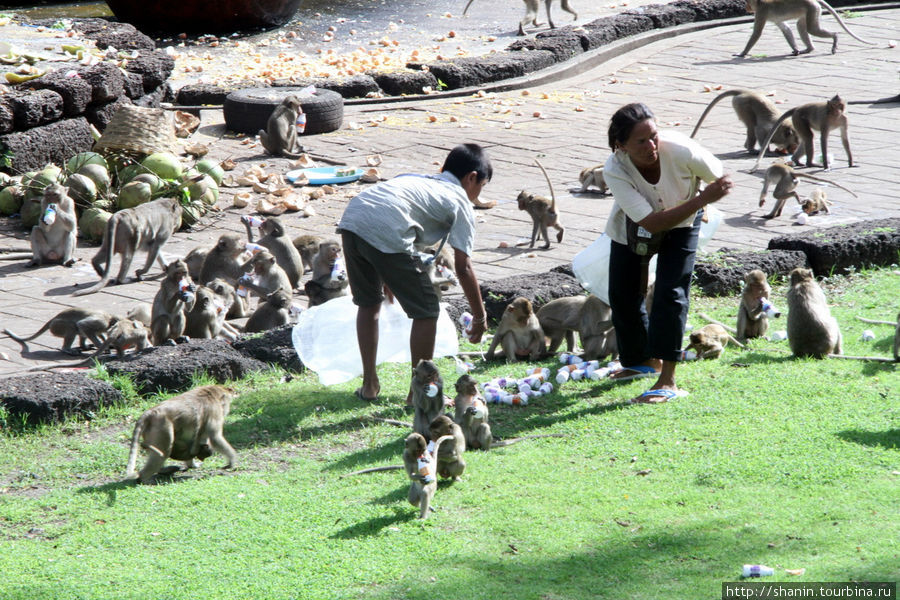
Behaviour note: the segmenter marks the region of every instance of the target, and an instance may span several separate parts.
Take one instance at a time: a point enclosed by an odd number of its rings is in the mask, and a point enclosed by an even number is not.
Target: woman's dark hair
[[[615,152],[617,143],[624,144],[629,138],[634,127],[642,121],[655,118],[651,110],[644,103],[632,103],[622,107],[616,111],[610,119],[608,134],[608,141],[611,149]]]
[[[467,174],[473,171],[477,172],[478,180],[482,181],[486,179],[490,181],[492,177],[492,166],[487,156],[482,147],[477,144],[469,143],[465,143],[457,146],[453,148],[446,158],[441,171],[447,171],[451,173],[461,180]]]

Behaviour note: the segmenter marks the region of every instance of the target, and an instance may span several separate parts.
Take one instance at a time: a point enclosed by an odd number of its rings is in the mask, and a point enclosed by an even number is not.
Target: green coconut
[[[183,226],[190,227],[197,223],[207,210],[202,201],[198,200],[194,200],[186,204],[182,203],[182,222]]]
[[[108,171],[108,166],[106,161],[100,153],[92,152],[81,152],[68,159],[66,163],[66,172],[72,174],[79,173],[84,166],[89,164],[93,164],[101,166]]]
[[[151,186],[151,191],[154,197],[163,189],[165,182],[160,177],[153,173],[144,172],[138,175],[131,180],[131,182],[141,182],[146,183]]]
[[[132,181],[137,176],[144,173],[147,173],[147,169],[139,164],[131,164],[123,168],[116,172],[116,178],[117,184],[120,188]]]
[[[26,194],[33,197],[42,195],[44,190],[47,186],[60,181],[62,170],[58,167],[54,165],[49,165],[42,170],[36,173],[28,179],[26,184],[23,178],[23,186],[26,190]]]
[[[76,173],[67,178],[64,185],[69,188],[69,196],[74,200],[77,205],[84,206],[90,205],[97,197],[97,187],[93,180],[85,175]]]
[[[141,161],[141,165],[146,169],[154,173],[164,179],[177,179],[182,175],[183,167],[178,157],[171,153],[159,152],[148,156]]]
[[[85,165],[78,170],[77,174],[85,176],[92,180],[96,187],[98,195],[102,195],[106,194],[110,184],[110,178],[108,169],[101,165],[95,163],[91,163]]]
[[[119,191],[117,198],[117,205],[119,209],[124,209],[131,208],[150,201],[152,196],[152,190],[149,183],[138,181],[132,181],[123,186]]]
[[[204,173],[213,178],[217,185],[221,185],[225,172],[218,162],[207,158],[196,163],[195,167],[199,172]]]
[[[19,213],[24,201],[24,194],[22,188],[16,185],[10,185],[0,190],[0,214],[8,216],[14,214]]]
[[[0,172],[0,188],[10,185],[13,179],[12,176],[4,172]]]
[[[99,197],[92,203],[90,208],[98,208],[102,210],[110,212],[114,212],[116,208],[116,203],[115,199],[110,198],[106,197]]]
[[[93,241],[98,242],[102,241],[106,228],[107,223],[113,214],[97,207],[93,207],[84,211],[78,221],[78,226],[80,234],[83,238]]]
[[[41,197],[32,197],[25,199],[21,207],[20,211],[22,226],[28,229],[38,224],[39,219],[42,213],[41,208]]]
[[[213,178],[208,175],[204,175],[198,180],[187,183],[187,190],[191,200],[197,200],[211,193],[212,203],[210,204],[214,204],[218,198],[219,189]]]

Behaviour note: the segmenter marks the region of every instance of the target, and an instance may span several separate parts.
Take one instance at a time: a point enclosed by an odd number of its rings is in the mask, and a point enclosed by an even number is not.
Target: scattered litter
[[[744,564],[742,570],[742,576],[746,578],[754,577],[769,576],[774,575],[774,569],[768,566],[751,564]]]

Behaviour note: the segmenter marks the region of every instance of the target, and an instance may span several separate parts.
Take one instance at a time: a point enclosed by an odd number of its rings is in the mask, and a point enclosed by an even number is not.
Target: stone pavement
[[[706,104],[722,90],[744,87],[774,93],[773,100],[784,108],[841,94],[846,100],[863,102],[848,107],[851,144],[857,167],[850,169],[837,135],[831,135],[832,172],[810,172],[855,190],[859,200],[832,186],[826,190],[834,204],[831,215],[812,217],[804,227],[793,224],[791,204],[781,218],[769,221],[760,218],[771,207],[757,208],[762,172],[747,173],[755,160],[743,151],[744,130],[726,99],[710,113],[697,138],[722,159],[736,182],[736,190],[716,205],[725,215],[711,248],[765,249],[769,237],[867,219],[900,216],[898,156],[894,141],[900,133],[898,103],[872,104],[868,101],[896,95],[900,49],[888,47],[888,39],[899,39],[900,11],[877,9],[847,21],[856,34],[880,44],[866,47],[841,33],[838,53],[832,56],[824,39],[810,56],[791,57],[781,33],[770,25],[754,48],[755,58],[740,60],[730,56],[744,47],[750,29],[747,23],[672,36],[587,68],[578,76],[552,84],[476,97],[438,98],[410,103],[355,104],[345,107],[345,128],[327,135],[305,138],[303,142],[320,152],[362,165],[366,154],[381,154],[383,175],[436,171],[450,147],[469,140],[487,146],[496,172],[481,199],[498,201],[497,208],[477,212],[479,227],[473,259],[480,281],[510,276],[533,276],[570,260],[602,232],[612,200],[598,195],[571,193],[582,167],[602,163],[610,153],[606,141],[607,120],[617,107],[632,101],[645,101],[655,112],[661,127],[689,133]],[[0,263],[0,325],[27,336],[64,307],[85,306],[123,314],[137,302],[151,302],[158,287],[157,279],[108,288],[96,295],[72,298],[73,282],[83,286],[97,280],[89,263],[97,248],[80,242],[78,266],[25,269],[20,262]],[[546,251],[513,247],[532,230],[528,217],[516,209],[515,198],[521,188],[547,194],[546,182],[532,161],[537,156],[547,169],[555,187],[566,238]],[[204,110],[201,128],[188,141],[212,144],[212,158],[233,157],[238,163],[237,173],[260,162],[270,170],[287,171],[291,161],[266,157],[259,146],[225,133],[221,110]],[[177,233],[164,249],[166,256],[182,256],[197,245],[211,245],[223,231],[243,232],[238,216],[252,210],[232,208],[232,194],[246,188],[223,188],[219,213],[207,216],[194,231]],[[17,342],[0,337],[0,350],[9,360],[0,360],[0,375],[15,374],[28,367],[62,359],[59,339],[46,333],[29,344],[30,352],[23,355]],[[282,216],[294,233],[330,234],[355,186],[349,185],[335,194],[310,202],[316,213],[311,217]],[[28,247],[28,237],[13,221],[0,220],[4,247]],[[801,180],[798,190],[803,197],[814,188]],[[831,18],[825,18],[826,28],[838,28]]]

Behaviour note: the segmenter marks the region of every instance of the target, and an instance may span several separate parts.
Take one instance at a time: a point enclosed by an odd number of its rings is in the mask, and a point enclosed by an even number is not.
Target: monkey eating
[[[304,289],[309,299],[308,306],[317,306],[335,298],[347,295],[349,282],[342,257],[342,249],[340,243],[333,241],[323,241],[313,260],[313,272],[310,280],[306,282]]]
[[[814,278],[811,270],[803,268],[794,268],[790,274],[790,287],[787,293],[787,328],[789,345],[793,354],[798,357],[805,357],[809,356],[820,359],[829,354],[841,354],[842,337],[836,320],[831,314],[824,293]]]
[[[606,195],[608,192],[608,187],[603,176],[603,164],[590,167],[584,168],[579,175],[579,181],[581,185],[581,189],[569,190],[581,193],[588,192],[591,186],[598,188],[601,195]]]
[[[105,333],[119,318],[101,311],[79,308],[69,308],[62,311],[50,319],[36,332],[30,336],[21,338],[8,329],[2,331],[7,335],[27,348],[27,342],[38,337],[49,329],[52,335],[63,338],[62,352],[72,355],[87,349],[86,342],[89,338],[96,348],[102,347],[105,339]],[[80,350],[74,350],[72,346],[77,336]]]
[[[92,287],[74,292],[74,297],[97,292],[105,286],[111,277],[113,253],[118,253],[122,255],[120,267],[116,283],[125,283],[129,268],[138,249],[146,249],[148,253],[145,267],[135,270],[138,281],[149,270],[154,261],[158,261],[161,267],[166,268],[160,253],[161,248],[181,224],[182,208],[178,200],[171,198],[161,198],[135,207],[118,211],[108,221],[101,246],[91,263],[102,279]]]
[[[765,171],[763,188],[760,195],[759,206],[764,206],[769,185],[774,183],[773,196],[776,202],[770,213],[764,216],[765,219],[771,219],[780,216],[785,203],[787,199],[793,197],[802,205],[800,198],[796,191],[798,180],[800,178],[833,185],[845,191],[858,198],[854,192],[840,185],[821,178],[798,172],[788,165],[783,163],[774,163]]]
[[[825,7],[847,33],[856,40],[869,45],[876,45],[875,43],[861,38],[852,32],[834,9],[825,0],[746,0],[746,7],[749,13],[755,13],[752,33],[744,49],[736,56],[742,58],[746,56],[758,40],[767,22],[773,22],[780,29],[789,45],[794,56],[812,52],[814,47],[809,35],[832,39],[831,54],[837,53],[837,34],[826,30],[821,25],[821,6]],[[791,29],[783,22],[797,18],[797,30],[806,47],[803,51],[798,50]]]
[[[255,254],[245,263],[244,268],[252,267],[252,272],[244,275],[237,281],[240,285],[252,291],[263,301],[271,293],[281,289],[288,290],[292,289],[288,276],[277,263],[275,257],[267,251],[263,250]]]
[[[68,195],[68,188],[58,184],[52,184],[45,189],[41,203],[41,215],[37,224],[32,228],[31,241],[33,256],[28,266],[39,266],[44,264],[57,263],[70,268],[75,262],[74,253],[76,247],[77,225],[74,203]]]
[[[258,132],[261,143],[267,152],[274,156],[281,156],[295,159],[299,157],[302,150],[299,146],[297,134],[297,120],[302,111],[300,98],[294,95],[289,95],[274,109],[267,121],[266,129]]]
[[[720,357],[726,345],[730,342],[743,349],[744,345],[739,342],[733,337],[729,333],[722,325],[713,323],[702,327],[692,332],[689,337],[690,342],[684,351],[693,350],[697,353],[697,357],[701,359],[716,359]]]
[[[275,217],[268,217],[258,226],[262,236],[256,243],[265,248],[274,256],[278,264],[287,275],[290,282],[290,288],[285,288],[292,290],[297,287],[304,271],[301,256],[288,235],[286,229],[280,220]],[[252,219],[241,217],[246,228],[249,242],[254,243],[252,225]]]
[[[788,111],[781,115],[775,123],[775,128],[786,119],[790,117],[801,142],[790,159],[794,165],[799,165],[802,158],[806,155],[806,164],[808,168],[813,166],[814,147],[813,140],[813,131],[820,131],[820,142],[824,169],[830,169],[827,148],[828,137],[831,130],[840,127],[842,143],[847,156],[849,166],[854,167],[849,141],[848,128],[848,120],[846,114],[846,104],[838,94],[824,102],[816,102],[804,104]],[[749,172],[753,172],[757,169],[767,147],[770,142],[775,130],[773,129],[762,146],[756,162]]]
[[[533,221],[533,228],[529,248],[533,248],[539,230],[545,242],[543,249],[549,248],[550,244],[548,232],[548,227],[553,227],[558,230],[557,237],[557,242],[562,242],[565,229],[559,221],[556,206],[556,199],[554,190],[548,174],[540,162],[536,158],[535,162],[546,178],[551,194],[550,200],[542,196],[521,191],[517,198],[518,209],[527,212]],[[524,242],[516,245],[525,245]]]
[[[811,216],[823,212],[826,214],[830,214],[829,206],[833,205],[833,203],[827,200],[827,196],[825,190],[817,188],[810,193],[810,197],[802,203],[801,207],[804,213]]]
[[[485,355],[485,360],[493,360],[495,350],[498,344],[502,347],[508,361],[514,361],[526,357],[533,361],[537,360],[545,354],[545,337],[539,321],[532,308],[532,304],[527,298],[519,297],[511,302],[505,310],[489,347]]]
[[[429,360],[420,360],[413,370],[410,386],[414,415],[413,427],[414,431],[429,439],[436,439],[430,437],[429,426],[434,419],[443,411],[444,402],[443,395],[443,380],[435,364]]]
[[[452,478],[456,481],[460,480],[466,466],[463,456],[466,444],[462,429],[449,416],[440,414],[429,424],[429,433],[431,440],[435,441],[434,445],[437,458],[437,474],[443,478]],[[452,443],[444,443],[438,446],[437,442],[446,436],[452,436]]]
[[[767,300],[771,293],[771,289],[764,272],[758,269],[753,269],[744,275],[744,285],[739,306],[735,336],[739,341],[744,342],[749,339],[764,337],[768,329],[768,314],[765,309]],[[776,312],[776,316],[781,314]]]
[[[165,267],[165,276],[155,297],[152,306],[151,332],[153,344],[157,346],[176,341],[185,341],[184,336],[187,320],[187,313],[191,311],[196,300],[196,286],[191,282],[187,271],[187,267],[183,260],[177,259]]]
[[[737,116],[746,128],[746,137],[744,145],[747,152],[753,153],[757,143],[767,138],[772,130],[771,143],[775,144],[779,151],[787,153],[796,151],[799,143],[799,138],[791,125],[783,123],[775,129],[774,125],[780,113],[774,104],[760,93],[751,90],[737,89],[723,92],[714,98],[708,105],[698,120],[690,137],[695,137],[702,123],[715,104],[727,97],[732,97],[732,105]]]
[[[167,459],[183,461],[186,469],[196,466],[195,458],[203,459],[211,455],[210,447],[226,457],[227,463],[224,468],[232,468],[236,459],[236,453],[223,435],[224,418],[229,414],[232,393],[231,389],[216,385],[209,385],[194,389],[165,401],[143,413],[135,425],[126,470],[126,477],[134,476],[139,444],[148,452],[147,460],[139,473],[139,482],[146,484],[152,483]]]
[[[489,450],[493,441],[491,429],[489,423],[489,413],[487,405],[483,398],[478,394],[477,383],[470,375],[464,374],[458,378],[455,387],[457,393],[454,403],[455,408],[454,421],[462,429],[467,449],[478,449]]]
[[[289,309],[293,297],[288,290],[280,288],[267,296],[265,302],[261,302],[245,324],[244,331],[250,333],[264,331],[287,324],[290,320]]]

